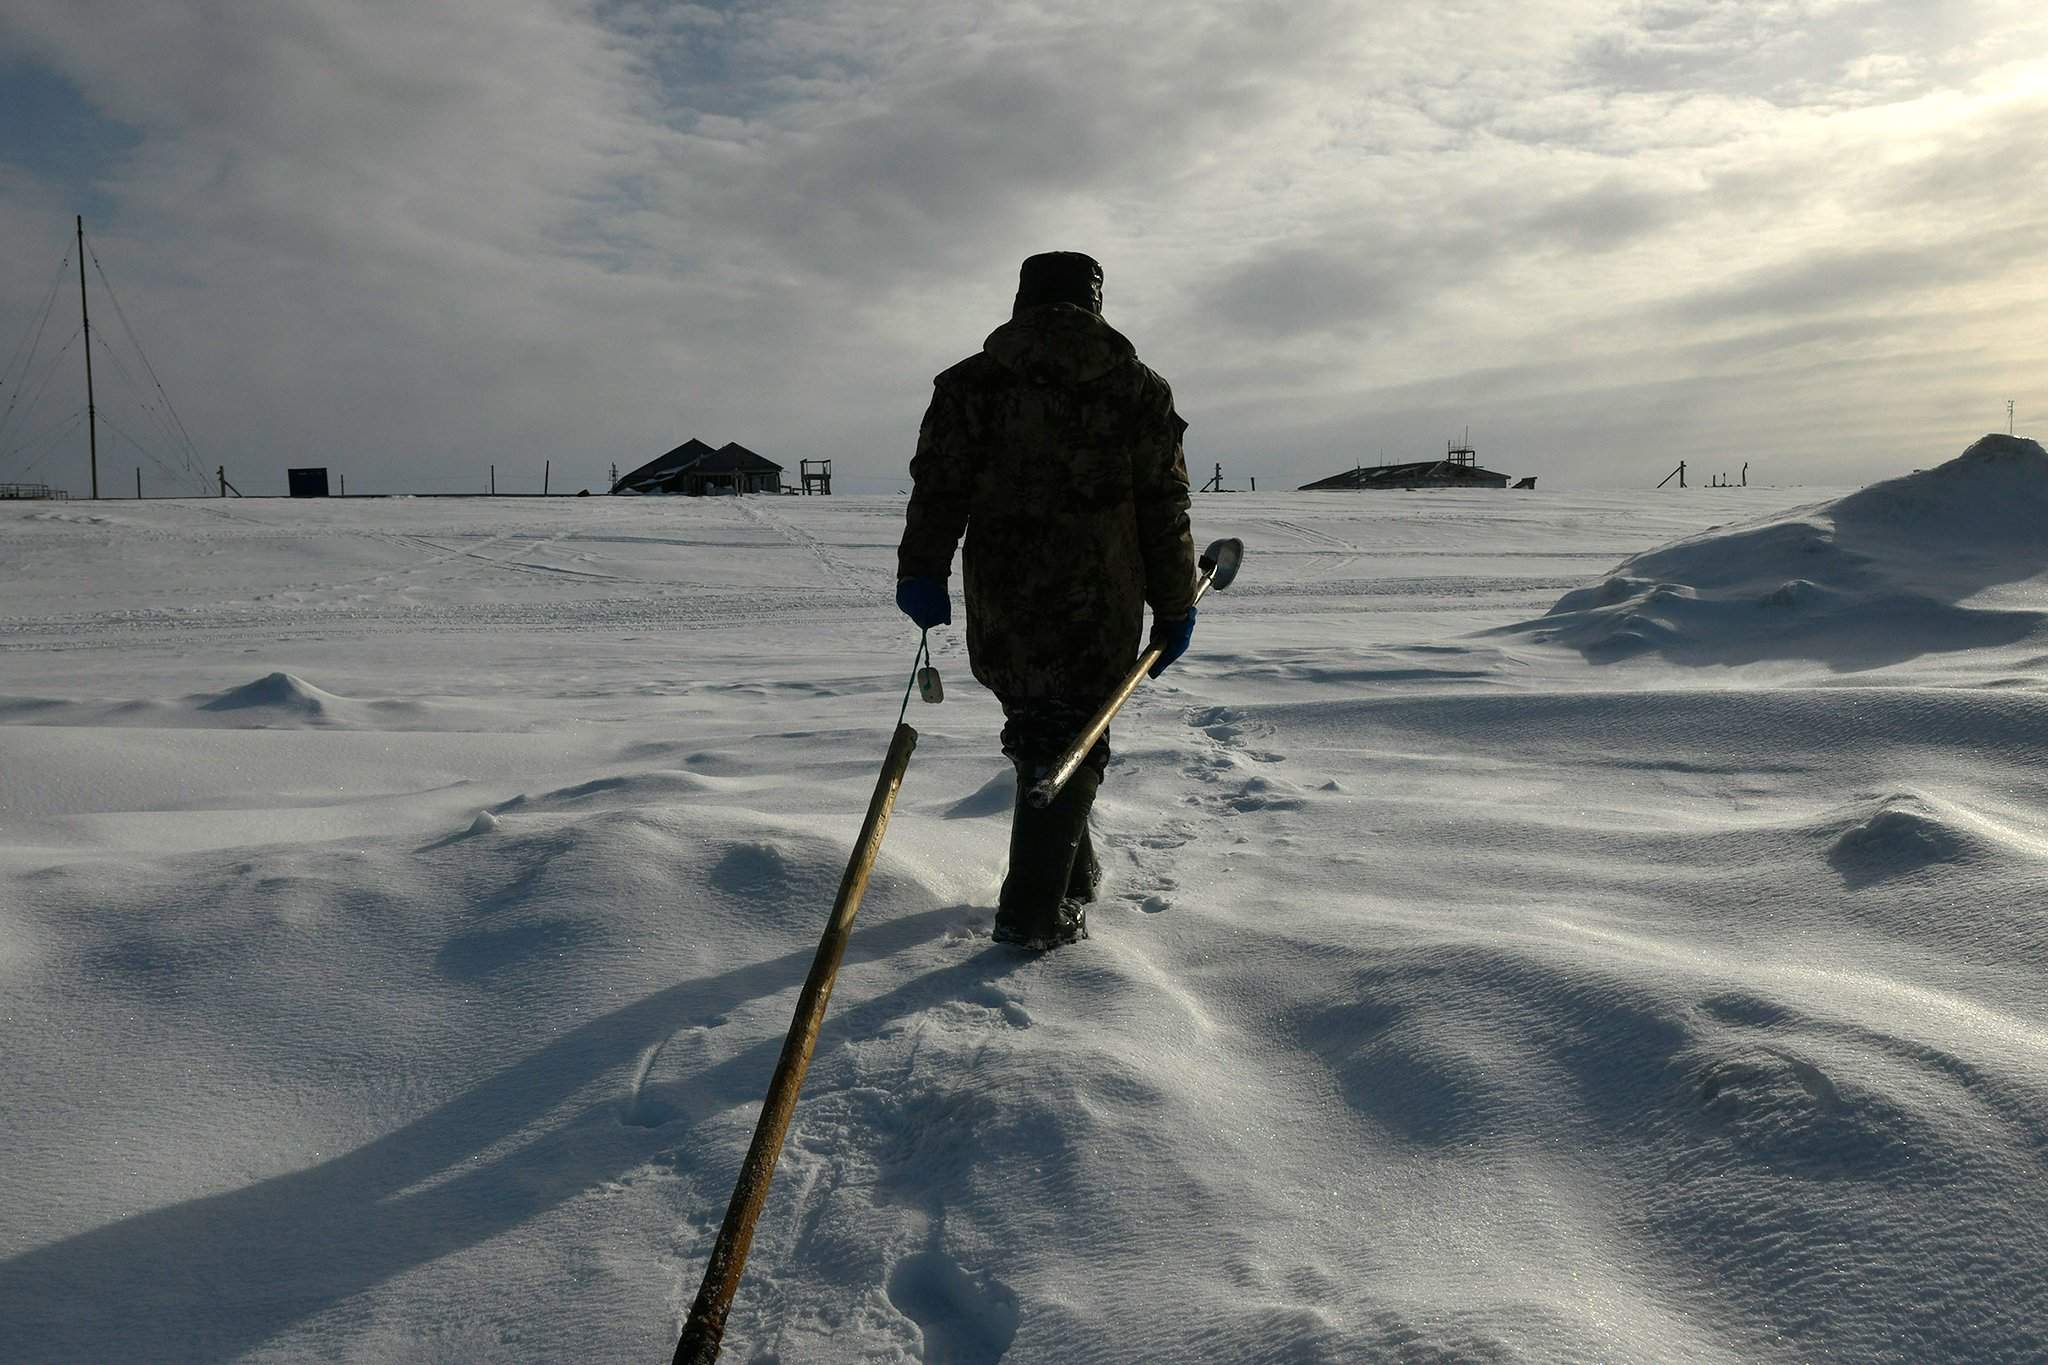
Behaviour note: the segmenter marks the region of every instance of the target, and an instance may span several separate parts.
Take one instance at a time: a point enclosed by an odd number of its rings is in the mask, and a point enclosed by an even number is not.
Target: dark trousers
[[[1072,906],[1094,900],[1101,874],[1088,829],[1089,813],[1111,755],[1106,733],[1091,747],[1079,768],[1050,806],[1037,810],[1025,799],[1028,788],[1053,765],[1093,716],[1097,704],[1040,699],[1004,699],[1003,751],[1018,770],[1017,798],[1011,833],[1010,863],[999,901],[998,925],[1034,939],[1071,941],[1081,921]]]
[[[1028,699],[1001,698],[1006,720],[1001,733],[1002,753],[1021,769],[1050,766],[1085,727],[1101,703],[1038,698]],[[1108,730],[1089,750],[1082,763],[1102,779],[1111,757]]]

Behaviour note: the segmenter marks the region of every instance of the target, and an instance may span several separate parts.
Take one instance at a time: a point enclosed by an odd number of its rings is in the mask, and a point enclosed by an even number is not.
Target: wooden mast
[[[81,215],[76,216],[81,302],[82,334],[84,342],[88,404],[89,455],[90,462],[92,498],[97,500],[99,496],[97,473],[96,426],[90,342],[89,313],[87,307],[85,264],[85,248]]]

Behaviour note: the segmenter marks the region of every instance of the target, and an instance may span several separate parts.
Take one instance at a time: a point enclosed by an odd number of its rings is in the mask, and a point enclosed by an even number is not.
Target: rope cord
[[[10,354],[5,368],[0,370],[0,377],[11,374],[25,347],[30,346],[30,332],[39,333],[53,307],[57,291],[65,278],[70,261],[68,251],[60,261],[49,287],[34,314],[35,320],[23,334]]]
[[[25,332],[24,339],[27,343],[27,358],[21,362],[19,377],[13,381],[15,390],[4,411],[0,411],[0,434],[4,434],[5,429],[15,409],[15,404],[28,380],[49,317],[54,307],[54,302],[70,261],[68,252],[62,261],[40,308],[39,315],[32,329],[33,339]],[[15,373],[15,365],[23,350],[23,342],[18,342],[4,370],[0,370],[0,385],[8,382],[7,377]]]
[[[160,411],[147,397],[145,388],[126,365],[120,353],[105,339],[104,331],[94,336],[94,342],[100,346],[107,361],[112,365],[119,376],[142,395],[138,405],[142,410],[159,413],[158,420],[162,422]],[[175,432],[170,432],[171,438],[176,441]]]
[[[152,452],[142,445],[132,436],[116,424],[103,411],[98,414],[98,422],[112,431],[166,474],[174,478],[180,477],[185,471],[174,469]]]
[[[22,409],[22,414],[25,420],[27,414],[32,411],[57,371],[58,365],[72,344],[76,343],[81,333],[75,329],[70,338],[51,357],[48,365]],[[0,459],[11,457],[13,450],[0,454]]]
[[[73,412],[69,417],[18,447],[8,455],[24,453],[46,438],[52,440],[72,430],[84,420],[86,414],[82,407]],[[18,479],[23,480],[58,448],[54,445],[26,464],[18,473]]]
[[[918,672],[929,660],[928,638],[929,628],[924,628],[921,632],[918,655],[914,659],[909,681],[906,686],[898,722],[899,727],[903,724],[907,714],[908,701],[912,690],[915,686]]]
[[[184,440],[189,471],[203,482],[205,477],[197,462],[197,450],[140,344],[110,281],[96,255],[88,245],[87,252],[129,340],[162,398],[166,409]]]
[[[152,419],[156,434],[163,436],[187,467],[182,471],[171,471],[182,474],[191,474],[190,464],[178,447],[179,437],[171,427],[161,407],[147,398],[146,391],[125,364],[119,352],[113,349],[101,334],[94,338],[120,377],[136,390],[139,410]],[[107,405],[103,398],[99,404],[100,416],[105,417]]]

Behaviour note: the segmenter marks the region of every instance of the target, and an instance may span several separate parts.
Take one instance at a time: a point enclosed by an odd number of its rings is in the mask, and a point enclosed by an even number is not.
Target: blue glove
[[[900,579],[896,588],[896,604],[921,630],[951,623],[951,606],[945,579],[931,575]]]
[[[1184,619],[1173,621],[1155,620],[1149,644],[1162,650],[1160,657],[1148,668],[1148,677],[1157,678],[1169,666],[1184,654],[1190,643],[1197,615],[1196,609],[1191,608]]]

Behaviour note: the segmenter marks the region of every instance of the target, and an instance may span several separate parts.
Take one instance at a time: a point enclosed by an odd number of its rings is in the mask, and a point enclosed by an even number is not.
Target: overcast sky
[[[6,0],[0,37],[0,354],[27,333],[70,245],[74,212],[201,457],[250,492],[282,491],[286,465],[328,464],[360,492],[481,489],[495,461],[500,488],[592,487],[690,437],[744,444],[787,466],[828,456],[847,491],[898,489],[933,376],[1007,317],[1018,260],[1039,249],[1084,250],[1105,263],[1107,315],[1175,387],[1196,475],[1285,488],[1354,464],[1429,456],[1469,426],[1484,465],[1562,486],[1649,486],[1679,459],[1773,483],[1858,483],[1946,459],[2018,406],[2020,431],[2048,426],[2048,21],[2038,0],[1552,0],[1392,5],[808,0],[727,6],[561,0],[148,0]],[[0,461],[0,476],[87,486],[83,433]],[[102,402],[127,436],[175,461],[115,367],[95,350]],[[170,484],[141,454],[102,433],[102,491]],[[84,403],[75,345],[35,414],[56,421]],[[77,326],[74,274],[43,339],[49,349]]]

